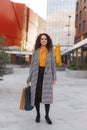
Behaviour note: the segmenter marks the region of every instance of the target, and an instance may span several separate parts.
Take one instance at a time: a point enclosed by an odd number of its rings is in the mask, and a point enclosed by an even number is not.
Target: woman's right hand
[[[26,86],[29,86],[29,81],[27,79],[26,84]]]

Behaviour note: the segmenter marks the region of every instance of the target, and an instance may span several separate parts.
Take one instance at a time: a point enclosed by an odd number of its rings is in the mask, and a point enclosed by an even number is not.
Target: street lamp
[[[71,15],[69,15],[68,18],[68,24],[65,26],[68,27],[68,35],[67,33],[68,38],[67,51],[67,65],[71,64],[70,63],[70,55],[68,51],[69,51],[69,39],[71,35],[70,32],[70,21]]]
[[[67,37],[68,35],[68,41],[67,50],[68,52],[69,46],[69,39],[71,35],[70,32],[70,21],[71,15],[69,15],[68,18],[68,24],[65,26],[68,27],[68,32]]]

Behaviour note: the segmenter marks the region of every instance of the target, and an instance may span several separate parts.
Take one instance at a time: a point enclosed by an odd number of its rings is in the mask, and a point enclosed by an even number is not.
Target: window
[[[82,19],[82,11],[80,11],[79,21],[80,20]]]
[[[77,36],[78,32],[78,27],[75,27],[75,33]]]
[[[78,10],[79,2],[77,2],[76,7],[77,12]]]
[[[78,37],[77,39],[76,37],[75,43],[76,43],[80,42],[80,37]]]
[[[87,32],[85,35],[84,33],[84,38],[87,38]]]
[[[81,24],[79,24],[79,32],[81,32]]]
[[[86,21],[83,21],[83,25],[82,29],[84,32],[86,25]]]
[[[84,0],[84,4],[86,1],[87,0]]]
[[[76,24],[78,21],[78,13],[76,16]]]
[[[85,18],[86,14],[86,7],[84,7],[83,10],[83,15]]]

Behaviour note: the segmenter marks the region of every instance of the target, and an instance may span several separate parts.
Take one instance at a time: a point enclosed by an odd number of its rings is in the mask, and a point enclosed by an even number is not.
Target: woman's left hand
[[[56,84],[56,80],[53,80],[53,84],[55,85]]]

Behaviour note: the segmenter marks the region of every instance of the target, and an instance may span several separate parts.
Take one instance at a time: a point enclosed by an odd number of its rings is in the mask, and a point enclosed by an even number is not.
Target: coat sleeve
[[[31,80],[33,70],[34,58],[34,53],[33,51],[32,58],[29,70],[29,78],[28,76],[27,80],[29,83]]]
[[[52,54],[51,59],[51,64],[52,72],[52,76],[53,80],[57,81],[56,80],[56,68],[54,56],[53,52],[50,54]]]

